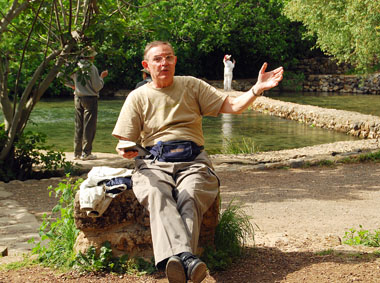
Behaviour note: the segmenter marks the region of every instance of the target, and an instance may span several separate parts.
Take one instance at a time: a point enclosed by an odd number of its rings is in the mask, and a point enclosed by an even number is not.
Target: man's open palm
[[[257,84],[258,88],[262,90],[263,91],[270,89],[278,85],[278,83],[282,80],[283,76],[283,71],[284,73],[283,67],[280,67],[274,70],[267,72],[265,72],[266,69],[268,65],[267,63],[264,63],[261,68],[259,74]]]

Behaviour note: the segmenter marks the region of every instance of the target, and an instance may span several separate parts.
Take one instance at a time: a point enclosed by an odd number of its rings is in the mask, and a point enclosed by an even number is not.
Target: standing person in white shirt
[[[232,85],[233,71],[236,62],[233,58],[233,61],[231,61],[231,55],[225,55],[223,59],[224,67],[224,89],[225,91],[229,91],[232,90],[231,83]]]

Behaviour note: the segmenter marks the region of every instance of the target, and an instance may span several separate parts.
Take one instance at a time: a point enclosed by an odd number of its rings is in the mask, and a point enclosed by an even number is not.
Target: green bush
[[[153,273],[156,269],[153,263],[151,263],[155,261],[148,262],[141,258],[129,259],[128,255],[124,255],[120,257],[116,257],[112,256],[112,250],[111,245],[108,241],[103,244],[98,255],[97,255],[95,247],[91,247],[87,250],[86,254],[79,252],[76,256],[75,263],[74,267],[81,271],[92,272],[112,272],[122,274],[135,274],[140,275]]]
[[[353,228],[348,232],[345,233],[344,240],[345,238],[344,243],[350,245],[363,245],[373,247],[380,247],[380,229],[373,232],[363,229],[362,225],[359,225],[360,229],[361,230],[357,230]]]
[[[75,259],[75,254],[73,249],[79,230],[76,228],[74,220],[74,205],[75,195],[78,190],[80,185],[83,181],[83,179],[79,179],[75,181],[67,175],[67,179],[60,183],[57,187],[53,189],[52,186],[49,186],[49,196],[54,191],[56,198],[59,198],[57,205],[52,210],[52,214],[48,217],[45,213],[43,217],[43,222],[40,227],[39,232],[41,239],[35,246],[32,251],[34,254],[38,254],[38,261],[45,265],[64,268],[73,266]]]
[[[73,173],[73,163],[65,160],[64,152],[52,150],[53,146],[46,146],[46,135],[41,133],[27,131],[18,138],[14,144],[14,148],[11,150],[12,154],[5,160],[0,161],[0,180],[7,182],[14,179],[23,180],[29,179],[50,173],[50,174],[62,168],[65,173]],[[4,128],[4,124],[0,124],[0,150],[3,148],[7,139],[7,134]]]
[[[82,272],[110,272],[136,274],[149,274],[155,271],[155,265],[140,258],[129,259],[128,256],[117,257],[113,257],[110,242],[105,242],[101,248],[100,253],[96,253],[95,247],[90,247],[85,254],[81,253],[75,254],[74,247],[79,231],[75,226],[74,217],[74,213],[75,195],[84,179],[73,180],[68,174],[66,179],[59,183],[58,187],[53,189],[52,186],[48,187],[50,198],[55,191],[55,197],[59,199],[57,205],[53,208],[51,216],[44,215],[42,224],[39,229],[39,233],[41,240],[37,242],[31,241],[35,243],[32,253],[38,255],[38,261],[45,266],[64,269],[74,268]]]
[[[284,78],[283,80],[280,84],[280,88],[290,90],[288,89],[295,91],[302,91],[303,85],[304,80],[305,82],[305,77],[304,73],[298,72],[288,71],[284,74]]]

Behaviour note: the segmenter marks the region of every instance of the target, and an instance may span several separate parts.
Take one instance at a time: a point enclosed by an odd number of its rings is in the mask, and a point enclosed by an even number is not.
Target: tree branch
[[[5,16],[0,10],[0,12],[3,17],[3,18],[0,22],[0,34],[4,32],[7,28],[8,24],[11,24],[11,21],[18,16],[18,15],[29,7],[29,3],[27,2],[25,2],[18,6],[18,0],[14,0],[12,5],[7,14]]]

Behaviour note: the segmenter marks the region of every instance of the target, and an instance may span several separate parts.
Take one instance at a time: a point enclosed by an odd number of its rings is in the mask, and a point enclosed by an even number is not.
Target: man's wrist
[[[254,86],[253,88],[252,86],[251,91],[254,96],[258,96],[257,97],[262,95],[262,93],[258,93],[257,90],[256,92]]]

